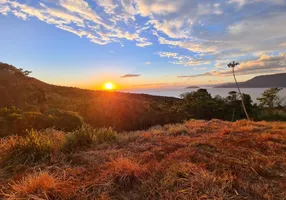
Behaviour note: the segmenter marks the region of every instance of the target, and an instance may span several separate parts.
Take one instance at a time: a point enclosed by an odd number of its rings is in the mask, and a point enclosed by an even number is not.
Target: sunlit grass
[[[11,147],[24,147],[16,148],[18,153],[23,148],[23,160],[9,172],[0,167],[0,194],[9,199],[49,199],[123,199],[175,199],[284,199],[285,195],[286,155],[286,123],[278,122],[251,122],[244,120],[232,123],[219,120],[203,121],[190,120],[184,123],[153,127],[148,130],[124,133],[117,133],[110,129],[95,129],[89,126],[84,126],[76,131],[65,135],[61,132],[57,132],[61,139],[55,139],[55,134],[49,134],[53,130],[37,133],[41,139],[34,138],[31,143],[24,140],[31,140],[34,136],[29,139],[16,136],[0,140],[0,155],[5,157],[15,150]],[[52,152],[44,155],[53,155],[53,159],[41,159],[47,156],[33,159],[32,172],[30,162],[22,162],[32,157],[37,158],[35,151],[45,152],[47,141],[51,141],[51,145],[48,145]],[[66,142],[70,144],[69,151],[60,151]],[[36,150],[31,151],[25,151],[31,147]],[[15,154],[17,160],[20,154]]]
[[[16,199],[22,197],[23,199],[28,198],[30,199],[34,194],[38,197],[46,198],[49,192],[56,188],[57,180],[51,175],[48,173],[44,172],[37,174],[29,175],[21,180],[22,181],[14,182],[10,185],[11,187],[11,192],[8,196],[12,199],[14,198]]]

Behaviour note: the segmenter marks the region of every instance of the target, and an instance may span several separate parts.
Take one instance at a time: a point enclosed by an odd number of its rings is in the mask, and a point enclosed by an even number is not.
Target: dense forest
[[[219,96],[212,97],[206,89],[199,89],[195,92],[182,94],[180,98],[154,96],[143,94],[133,94],[117,92],[97,91],[51,85],[28,76],[31,72],[0,62],[0,136],[6,136],[14,133],[21,134],[30,129],[40,130],[53,127],[59,130],[72,131],[76,129],[85,123],[97,127],[111,127],[118,131],[127,131],[143,129],[156,125],[161,125],[169,123],[175,123],[190,119],[204,119],[208,120],[216,118],[229,121],[233,121],[245,118],[241,105],[241,100],[236,91],[230,91],[226,99]],[[264,92],[259,100],[260,104],[253,104],[251,96],[247,94],[243,94],[244,103],[250,115],[253,120],[286,120],[285,107],[285,102],[276,95],[281,88],[273,88]]]

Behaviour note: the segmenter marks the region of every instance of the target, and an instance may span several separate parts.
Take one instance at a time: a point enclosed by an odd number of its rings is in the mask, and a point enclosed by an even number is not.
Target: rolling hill
[[[277,74],[267,75],[257,76],[249,80],[244,82],[240,82],[239,85],[242,88],[263,88],[280,87],[285,88],[286,86],[286,73],[279,73],[281,74]],[[215,86],[215,88],[236,88],[236,87],[235,83],[225,83],[227,84],[223,84]]]

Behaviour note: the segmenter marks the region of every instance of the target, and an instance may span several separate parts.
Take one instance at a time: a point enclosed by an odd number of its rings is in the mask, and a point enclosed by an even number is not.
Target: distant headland
[[[286,88],[286,73],[279,73],[281,74],[277,74],[267,75],[257,76],[249,80],[244,82],[240,82],[239,85],[242,88],[266,88],[277,87]],[[216,85],[215,88],[234,88],[236,87],[235,83],[224,83],[226,84]]]
[[[196,86],[189,86],[185,88],[188,89],[197,89],[201,87]]]

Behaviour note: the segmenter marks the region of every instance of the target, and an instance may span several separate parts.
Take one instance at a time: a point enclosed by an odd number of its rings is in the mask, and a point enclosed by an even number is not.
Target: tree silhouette
[[[265,107],[263,106],[268,106],[270,108],[281,106],[281,104],[283,101],[283,99],[280,99],[278,95],[279,91],[283,90],[281,89],[283,88],[271,88],[266,90],[262,93],[262,97],[261,98],[257,98],[258,101],[260,101],[260,106]]]
[[[239,94],[241,98],[241,101],[244,112],[248,120],[250,120],[249,116],[246,109],[244,102],[244,99],[239,87],[239,85],[236,79],[234,68],[239,65],[239,63],[234,61],[233,62],[228,64],[227,66],[230,68],[232,68],[233,75],[236,85],[238,89]]]
[[[27,76],[33,72],[31,71],[25,70],[21,68],[17,69],[24,75]]]

